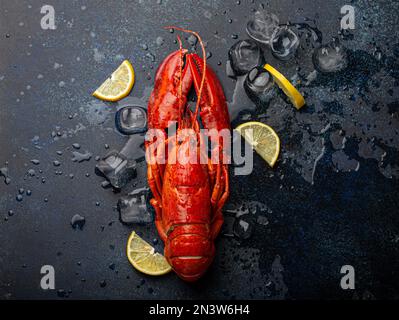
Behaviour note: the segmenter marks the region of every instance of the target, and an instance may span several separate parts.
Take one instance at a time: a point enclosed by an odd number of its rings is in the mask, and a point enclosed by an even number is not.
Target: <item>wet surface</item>
[[[210,1],[191,1],[180,2],[169,0],[99,2],[54,0],[57,30],[41,30],[40,1],[3,1],[0,12],[0,297],[4,299],[27,298],[189,298],[257,298],[261,299],[312,298],[366,299],[399,297],[399,239],[398,184],[399,113],[398,73],[399,39],[392,26],[398,25],[398,3],[378,1],[352,1],[356,15],[356,30],[338,36],[341,1],[267,1],[265,8],[278,16],[280,24],[292,23],[298,29],[301,42],[294,57],[288,61],[276,60],[266,45],[261,45],[266,61],[284,73],[305,95],[308,104],[299,112],[280,94],[273,98],[269,105],[255,104],[247,97],[243,88],[245,77],[235,80],[225,74],[229,48],[239,40],[247,40],[246,25],[259,7],[258,1]],[[232,176],[230,201],[225,209],[226,223],[217,243],[217,253],[214,263],[204,278],[196,284],[186,284],[172,274],[159,278],[144,277],[131,267],[125,255],[127,237],[133,229],[160,251],[163,247],[153,224],[134,226],[121,223],[117,207],[118,199],[146,186],[145,163],[139,160],[135,168],[137,176],[117,192],[103,178],[95,174],[95,167],[104,155],[123,148],[129,138],[117,132],[114,114],[123,104],[104,103],[91,97],[91,93],[125,59],[130,59],[135,69],[137,81],[129,99],[139,106],[145,105],[157,66],[168,53],[177,48],[176,33],[161,28],[172,23],[198,31],[207,43],[208,61],[221,79],[236,125],[245,120],[262,121],[275,128],[282,142],[282,152],[275,169],[268,168],[258,156],[254,157],[254,172],[249,176]],[[326,45],[336,36],[347,49],[347,69],[327,75],[315,69],[312,60],[315,43],[322,41]],[[356,271],[356,291],[340,290],[341,265],[353,265]],[[56,291],[43,291],[40,287],[40,268],[47,264],[55,267]],[[127,157],[143,156],[139,140],[132,140]],[[188,39],[187,47],[197,46],[195,39]]]

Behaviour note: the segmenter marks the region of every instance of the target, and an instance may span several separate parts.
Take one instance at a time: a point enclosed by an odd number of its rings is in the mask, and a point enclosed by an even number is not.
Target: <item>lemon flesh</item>
[[[127,96],[130,92],[133,87],[135,80],[134,70],[132,64],[126,59],[112,74],[109,78],[102,83],[102,84],[93,94],[95,97],[105,101],[118,101]]]
[[[248,122],[238,126],[235,130],[243,137],[268,164],[272,167],[274,166],[278,158],[280,151],[280,140],[278,136],[274,130],[269,126],[265,124],[258,122]]]
[[[156,253],[153,247],[141,238],[133,231],[130,236],[128,240],[127,247],[127,256],[130,262],[134,267],[134,268],[143,273],[148,275],[157,276],[163,275],[171,271],[172,269],[163,255]]]
[[[269,64],[265,64],[267,65],[264,65],[264,69],[268,71],[273,77],[275,82],[290,100],[294,106],[295,108],[299,110],[301,108],[305,105],[305,99],[300,93],[290,82],[287,78]]]

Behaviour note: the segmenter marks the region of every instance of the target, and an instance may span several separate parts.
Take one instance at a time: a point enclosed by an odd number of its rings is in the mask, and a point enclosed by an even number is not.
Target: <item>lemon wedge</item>
[[[269,126],[265,124],[258,122],[247,122],[240,125],[235,129],[255,150],[272,168],[274,166],[278,158],[280,151],[280,140],[278,136],[274,130]]]
[[[163,255],[156,253],[154,248],[148,243],[141,238],[133,231],[130,236],[127,243],[127,256],[130,262],[134,267],[134,268],[143,273],[148,275],[157,276],[163,275],[170,272],[172,269]]]
[[[135,80],[135,76],[133,67],[131,63],[126,59],[112,74],[108,79],[104,81],[100,87],[93,93],[93,96],[99,99],[106,101],[118,101],[127,96],[130,92],[133,87]]]
[[[305,105],[305,100],[304,98],[298,90],[292,85],[288,79],[277,70],[269,64],[265,64],[267,65],[264,65],[264,69],[268,71],[273,77],[276,83],[290,100],[294,106],[295,108],[299,110],[301,108]]]

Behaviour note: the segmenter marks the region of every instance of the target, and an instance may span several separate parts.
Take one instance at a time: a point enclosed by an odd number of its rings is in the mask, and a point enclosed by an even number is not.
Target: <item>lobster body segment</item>
[[[229,191],[228,170],[227,165],[220,163],[213,163],[210,158],[206,164],[200,162],[200,144],[195,142],[196,153],[188,155],[187,161],[168,161],[164,164],[152,163],[148,165],[148,181],[154,197],[151,202],[156,212],[155,222],[159,233],[165,245],[164,254],[173,269],[183,280],[190,281],[198,280],[212,263],[215,253],[214,241],[223,223],[222,209],[228,197]],[[192,88],[196,91],[199,103],[199,114],[204,128],[217,130],[230,129],[230,123],[226,101],[222,88],[215,74],[209,67],[205,67],[203,61],[195,54],[187,54],[186,50],[180,49],[167,57],[161,64],[156,74],[154,88],[149,100],[148,109],[149,128],[166,130],[171,122],[178,122],[177,136],[185,129],[192,129],[182,135],[182,139],[168,139],[163,142],[167,146],[166,159],[172,154],[184,154],[187,146],[200,139],[199,124],[193,113],[187,106],[187,96]],[[161,155],[160,147],[150,148],[150,142],[146,141],[147,155],[151,160]]]

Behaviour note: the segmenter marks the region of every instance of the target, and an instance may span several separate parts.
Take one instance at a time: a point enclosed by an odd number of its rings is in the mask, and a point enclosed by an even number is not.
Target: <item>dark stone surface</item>
[[[264,47],[266,60],[293,80],[305,94],[308,105],[299,113],[280,96],[266,108],[258,108],[248,119],[260,120],[275,128],[282,140],[282,153],[275,169],[269,168],[255,155],[254,173],[249,176],[232,176],[232,193],[226,211],[230,228],[238,225],[233,217],[238,214],[251,214],[243,220],[253,223],[249,239],[241,240],[228,230],[218,239],[216,259],[206,276],[196,284],[183,283],[174,273],[158,278],[145,277],[132,268],[125,255],[126,240],[133,228],[119,223],[116,207],[118,197],[146,184],[144,168],[138,168],[138,178],[118,194],[101,187],[102,179],[94,174],[96,156],[101,156],[113,149],[120,150],[128,139],[115,132],[114,122],[115,104],[104,104],[91,97],[92,91],[126,58],[134,64],[137,82],[130,96],[143,99],[151,88],[156,67],[167,54],[176,48],[176,35],[161,27],[175,24],[198,31],[207,43],[207,50],[212,53],[209,62],[221,79],[228,100],[232,101],[236,82],[225,75],[225,64],[229,47],[239,39],[246,39],[245,27],[259,1],[211,1],[97,1],[51,1],[55,9],[57,30],[40,29],[42,1],[8,1],[2,1],[0,12],[0,166],[8,168],[9,185],[0,180],[0,299],[33,298],[178,298],[257,298],[262,299],[299,298],[399,298],[399,290],[398,133],[398,69],[399,39],[395,28],[398,24],[398,3],[389,1],[350,1],[356,8],[356,29],[341,42],[349,49],[349,69],[334,76],[312,74],[311,50],[301,47],[294,61],[278,62]],[[279,16],[281,22],[308,22],[305,17],[314,20],[326,43],[339,31],[341,0],[289,1],[265,1],[266,7]],[[340,267],[347,264],[354,266],[356,273],[356,291],[340,290]],[[43,291],[40,287],[40,268],[47,264],[55,267],[56,291]],[[74,142],[80,144],[80,153],[90,152],[94,157],[80,163],[71,161]],[[154,224],[134,227],[147,241],[158,238]],[[73,229],[69,223],[75,214],[85,216],[84,230]],[[22,201],[15,200],[21,187],[32,195],[22,195]],[[159,240],[156,247],[163,249]]]

